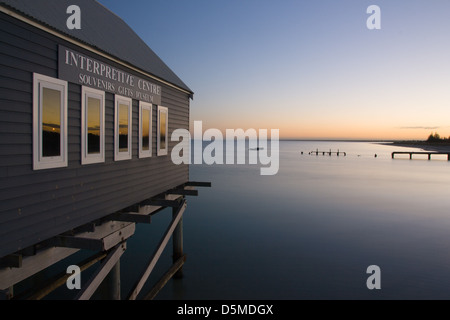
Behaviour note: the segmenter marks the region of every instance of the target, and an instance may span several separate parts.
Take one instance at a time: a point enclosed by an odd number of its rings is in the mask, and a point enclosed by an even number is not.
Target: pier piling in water
[[[173,233],[172,239],[173,243],[173,262],[174,264],[178,261],[177,260],[184,256],[183,251],[183,217],[181,217]],[[174,275],[175,278],[182,278],[183,276],[183,270],[181,265],[178,270]],[[175,218],[177,213],[177,208],[172,208],[172,212],[173,218]]]
[[[331,149],[328,151],[320,151],[317,149],[314,151],[309,152],[309,155],[314,155],[314,153],[317,157],[320,154],[324,155],[323,156],[327,155],[332,156],[334,154],[338,156],[339,157],[341,155],[346,156],[346,152],[341,152],[339,149],[336,151],[335,152],[331,151]]]
[[[430,156],[435,155],[446,155],[447,157],[447,161],[450,161],[450,153],[444,152],[421,152],[403,151],[394,151],[396,152],[392,152],[392,159],[395,159],[395,155],[404,154],[405,154],[409,155],[409,159],[411,160],[413,159],[413,155],[426,155],[428,156],[428,160],[431,160],[432,157]]]

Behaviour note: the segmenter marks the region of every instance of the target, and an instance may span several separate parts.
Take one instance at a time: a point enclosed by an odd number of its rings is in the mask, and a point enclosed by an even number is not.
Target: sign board
[[[160,105],[161,103],[161,87],[155,84],[98,60],[92,58],[74,50],[61,45],[59,45],[58,70],[59,78],[71,82],[108,92],[150,103]]]

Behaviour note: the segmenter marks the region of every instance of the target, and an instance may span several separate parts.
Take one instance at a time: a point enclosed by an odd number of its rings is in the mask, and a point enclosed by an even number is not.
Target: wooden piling
[[[94,273],[85,285],[81,289],[74,299],[79,300],[89,300],[98,288],[105,278],[116,265],[119,261],[123,253],[126,249],[126,242],[117,245],[112,249],[110,251],[104,260],[102,260],[101,264]]]
[[[328,151],[320,151],[317,149],[314,151],[312,151],[307,154],[312,155],[316,154],[315,155],[317,156],[321,154],[324,156],[327,155],[332,156],[334,154],[338,156],[338,157],[342,155],[345,156],[346,156],[346,152],[343,152],[338,149],[338,150],[334,152],[330,150]]]
[[[174,263],[180,259],[184,254],[183,253],[183,217],[181,217],[174,231],[173,236],[172,243],[173,241],[173,263]],[[183,276],[183,271],[182,266],[181,266],[174,275],[174,278],[182,278]],[[174,220],[177,214],[177,208],[172,208],[172,216]]]
[[[186,208],[186,200],[183,200],[180,204],[180,206],[176,209],[176,213],[171,222],[163,237],[160,241],[157,247],[149,261],[145,269],[139,279],[136,283],[128,296],[127,300],[136,300],[136,299],[148,278],[154,267],[159,258],[178,224]]]
[[[174,263],[169,269],[160,279],[143,299],[144,300],[152,300],[172,277],[175,277],[176,272],[181,268],[186,260],[186,256],[182,256],[176,261]]]
[[[102,297],[106,300],[121,300],[121,296],[120,292],[121,288],[120,275],[120,258],[113,267],[102,283],[102,286],[104,286],[104,296]]]
[[[77,264],[82,272],[92,266],[97,266],[95,271],[76,293],[74,298],[78,300],[98,299],[121,300],[120,258],[126,249],[126,240],[135,233],[135,223],[151,223],[151,215],[168,207],[172,207],[172,220],[154,252],[141,276],[127,297],[132,300],[136,299],[168,242],[171,237],[173,241],[173,264],[145,298],[151,300],[172,277],[179,278],[183,276],[182,266],[186,260],[183,250],[183,214],[186,208],[186,195],[197,195],[193,186],[212,187],[210,182],[189,182],[176,188],[168,190],[165,194],[139,203],[143,205],[142,209],[138,206],[114,213],[106,217],[102,221],[89,223],[95,227],[87,229],[83,226],[69,232],[63,233],[45,241],[38,250],[35,246],[23,250],[19,253],[0,258],[0,300],[19,299],[40,300],[56,289],[66,284],[70,275],[64,270],[47,280],[38,287],[30,288],[14,296],[13,285],[43,270],[82,249],[91,250],[99,252]]]
[[[3,300],[10,300],[14,297],[14,293],[13,286],[10,287],[4,290],[0,290],[0,301]]]
[[[432,159],[432,155],[447,155],[447,161],[450,161],[450,153],[446,152],[421,152],[403,151],[396,151],[391,154],[392,159],[395,159],[395,155],[400,154],[410,155],[409,156],[410,161],[411,160],[413,159],[413,155],[426,155],[428,156],[428,160],[430,160]]]
[[[23,297],[29,300],[40,300],[42,299],[55,290],[63,285],[65,285],[69,276],[65,270],[54,277],[50,279],[40,287],[32,289],[32,293],[28,292],[22,293]],[[94,265],[98,262],[102,260],[107,256],[107,252],[99,252],[93,256],[88,258],[84,260],[79,264],[80,270],[82,272],[87,269]]]

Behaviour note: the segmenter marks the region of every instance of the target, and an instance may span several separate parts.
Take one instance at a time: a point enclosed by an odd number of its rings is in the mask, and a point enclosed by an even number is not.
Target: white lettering
[[[69,5],[71,6],[67,7],[66,13],[72,15],[67,18],[66,24],[67,28],[71,30],[76,29],[81,29],[81,11],[79,6],[75,5]]]
[[[161,87],[139,78],[133,75],[113,67],[100,61],[95,60],[76,52],[66,48],[64,48],[65,51],[60,63],[77,68],[78,74],[74,75],[71,73],[66,80],[71,80],[73,76],[78,78],[76,81],[92,86],[96,88],[101,88],[141,100],[152,103],[160,104]],[[115,81],[124,84],[120,88],[121,92],[115,92],[115,90],[109,90],[109,88],[119,88],[119,86],[113,84]],[[92,78],[86,77],[86,74],[92,76]]]
[[[268,147],[267,130],[263,129],[259,129],[259,161],[264,165],[271,165],[268,167],[262,167],[260,170],[261,175],[274,175],[278,173],[279,167],[279,129],[271,129],[270,146],[270,156],[268,156]]]
[[[185,304],[184,307],[178,307],[177,314],[180,315],[204,315],[206,319],[210,314],[212,307],[190,307]]]
[[[213,141],[205,147],[203,151],[203,160],[206,164],[210,165],[214,164],[223,164],[223,136],[221,131],[218,129],[209,128],[211,129],[206,130],[203,136],[203,141]]]
[[[203,148],[202,143],[203,145],[202,137],[203,133],[202,126],[202,121],[194,121],[194,164],[202,164],[202,150]]]
[[[249,149],[253,149],[257,148],[257,134],[255,129],[247,129],[244,133],[244,129],[227,129],[226,132],[226,147],[227,145],[226,162],[228,164],[234,164],[234,149],[235,137],[237,141],[237,164],[245,164],[245,150],[246,138],[248,138],[249,144]],[[254,157],[248,160],[250,164],[256,164],[256,161]]]
[[[372,5],[367,8],[367,14],[372,14],[367,20],[366,24],[368,29],[371,30],[377,29],[377,30],[381,29],[381,10],[379,6],[375,5]]]
[[[75,265],[72,265],[67,268],[66,272],[67,274],[71,274],[66,281],[67,288],[70,290],[77,289],[81,289],[81,271],[79,267]]]
[[[177,129],[173,131],[171,137],[171,141],[180,141],[180,137],[183,140],[173,147],[171,154],[171,158],[173,163],[177,165],[184,164],[190,164],[190,156],[191,140],[191,136],[188,130],[184,129]]]
[[[367,268],[366,274],[371,274],[373,275],[369,276],[366,282],[367,288],[370,290],[377,289],[381,289],[381,270],[379,266],[375,265],[372,265]]]
[[[237,164],[245,164],[246,156],[246,152],[245,148],[246,138],[249,138],[249,164],[257,164],[259,154],[259,162],[267,167],[260,167],[260,175],[276,175],[279,169],[279,129],[271,129],[270,146],[268,142],[267,129],[259,129],[259,140],[255,129],[249,129],[244,132],[243,129],[227,129],[226,150],[226,164],[234,164],[235,152],[235,142],[234,138],[238,138],[237,144],[238,158]],[[209,128],[203,135],[202,126],[202,121],[194,121],[194,137],[193,160],[194,164],[200,164],[204,163],[209,165],[216,164],[224,164],[224,159],[223,155],[224,149],[224,140],[222,132],[218,129]],[[171,156],[173,164],[191,164],[191,156],[189,155],[191,148],[191,135],[187,129],[176,129],[172,134],[171,141],[180,141],[172,150]],[[203,143],[206,141],[211,142],[203,148]]]

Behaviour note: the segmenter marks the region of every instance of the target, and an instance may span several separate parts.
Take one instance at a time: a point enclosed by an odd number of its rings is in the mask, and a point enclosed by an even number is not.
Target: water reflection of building
[[[109,261],[100,272],[119,270],[118,260],[126,246],[126,239],[133,234],[137,222],[150,222],[150,215],[168,207],[173,208],[173,220],[169,231],[180,230],[186,195],[196,195],[195,186],[207,186],[208,184],[189,182],[189,165],[173,165],[169,153],[175,142],[169,140],[169,134],[178,128],[189,129],[189,105],[193,92],[120,18],[98,3],[90,0],[64,1],[37,0],[33,1],[0,0],[1,39],[2,43],[0,79],[2,93],[0,107],[4,117],[1,144],[4,151],[0,168],[1,189],[0,222],[0,288],[4,297],[15,297],[11,288],[16,284],[79,250],[89,249],[98,252],[93,258]],[[82,29],[69,30],[66,25],[67,7],[74,4],[80,6],[82,22]],[[175,262],[183,260],[179,233],[175,242],[179,248],[174,250]],[[102,279],[96,278],[79,297],[86,298]]]

